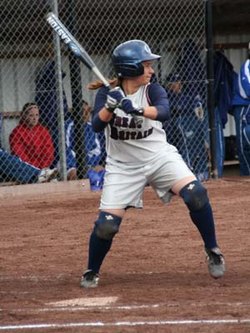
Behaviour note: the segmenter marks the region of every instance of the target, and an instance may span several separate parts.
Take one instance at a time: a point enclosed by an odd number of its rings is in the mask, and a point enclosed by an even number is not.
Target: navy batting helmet
[[[134,77],[142,75],[144,72],[144,68],[142,64],[143,61],[149,61],[159,59],[161,56],[152,53],[148,45],[144,41],[138,40],[131,40],[118,45],[114,50],[112,56],[112,60],[117,76],[121,78],[128,77]]]

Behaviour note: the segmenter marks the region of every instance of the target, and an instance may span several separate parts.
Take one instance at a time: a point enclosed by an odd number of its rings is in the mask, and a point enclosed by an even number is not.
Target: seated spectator
[[[0,182],[9,182],[11,181],[16,182],[19,184],[38,183],[42,183],[49,182],[56,179],[58,173],[56,169],[47,169],[49,168],[41,169],[37,168],[23,161],[17,157],[12,155],[0,148]]]
[[[52,180],[56,179],[57,175],[57,169],[50,170],[52,169],[42,169],[42,170],[22,161],[21,159],[8,153],[1,148],[1,141],[0,143],[0,182],[7,182],[11,181],[15,182],[19,184],[36,183],[40,183],[49,182]],[[2,126],[2,118],[0,112],[0,136],[1,138]]]
[[[86,159],[86,164],[88,168],[88,175],[93,175],[97,173],[103,177],[105,154],[106,154],[104,146],[105,142],[103,141],[105,140],[101,135],[105,135],[102,133],[95,133],[92,128],[91,119],[91,109],[87,102],[83,100],[83,119],[84,143]],[[72,180],[77,179],[77,167],[76,156],[74,148],[75,142],[77,139],[74,134],[74,120],[70,120],[65,122],[66,144],[66,156],[68,175],[68,180]]]
[[[189,167],[195,174],[200,181],[207,180],[209,176],[208,165],[208,155],[205,137],[204,113],[201,100],[198,96],[194,98],[183,93],[180,75],[173,73],[166,78],[166,90],[168,94],[171,114],[171,120],[164,124],[164,128],[166,132],[168,142],[176,147]]]
[[[38,106],[34,103],[27,103],[23,106],[19,123],[12,131],[9,138],[11,153],[19,157],[24,161],[39,169],[49,168],[54,160],[54,148],[52,139],[50,134],[47,128],[39,124],[39,111]]]

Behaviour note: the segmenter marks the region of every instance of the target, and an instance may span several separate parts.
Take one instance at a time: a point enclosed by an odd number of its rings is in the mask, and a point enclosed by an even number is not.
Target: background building
[[[213,26],[213,45],[215,50],[222,50],[237,72],[247,53],[247,44],[250,39],[249,20],[250,4],[248,0],[234,0],[229,1],[219,0],[210,1],[198,0],[130,0],[126,1],[118,0],[61,0],[13,1],[1,0],[0,5],[1,18],[0,23],[1,34],[0,45],[0,110],[2,117],[1,143],[4,149],[9,150],[9,134],[18,121],[21,108],[26,102],[36,100],[37,94],[50,93],[54,89],[58,114],[57,115],[60,139],[58,143],[61,156],[61,170],[65,173],[64,157],[65,151],[64,135],[63,131],[64,123],[63,91],[65,92],[69,110],[73,111],[73,116],[76,122],[80,122],[81,107],[82,98],[92,104],[96,93],[87,90],[87,84],[96,78],[87,68],[72,56],[64,45],[60,45],[59,41],[46,21],[46,14],[51,11],[56,13],[72,33],[87,50],[93,58],[98,67],[106,77],[113,77],[110,61],[110,55],[114,46],[128,39],[143,39],[149,44],[154,52],[163,55],[156,70],[159,82],[164,85],[166,77],[171,73],[180,71],[184,81],[185,89],[188,94],[201,93],[205,109],[205,134],[209,142],[209,129],[207,101],[207,30],[207,5],[211,3],[213,10],[212,22]],[[224,131],[224,136],[235,135],[234,122],[229,114]],[[43,84],[38,85],[39,74],[49,62],[54,62],[54,75],[51,71],[44,72]],[[79,144],[76,148],[78,158],[83,148],[83,139],[79,133]],[[195,53],[192,47],[192,42],[199,52]],[[54,86],[49,83],[53,82]]]

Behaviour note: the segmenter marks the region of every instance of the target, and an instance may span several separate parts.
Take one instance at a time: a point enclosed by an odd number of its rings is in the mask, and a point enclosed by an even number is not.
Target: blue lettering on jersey
[[[114,126],[118,127],[131,128],[135,129],[136,128],[141,128],[141,123],[137,125],[134,119],[135,118],[131,118],[125,117],[115,116],[114,121]]]
[[[153,132],[153,126],[149,129],[145,130],[140,130],[142,126],[140,125],[142,124],[136,124],[134,118],[132,118],[116,116],[110,124],[111,130],[111,138],[115,140],[137,140],[142,139],[152,134]],[[126,128],[133,129],[135,129],[135,131],[129,131],[125,130]]]

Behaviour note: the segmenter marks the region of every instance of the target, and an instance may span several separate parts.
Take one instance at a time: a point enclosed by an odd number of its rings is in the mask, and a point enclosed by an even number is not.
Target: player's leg
[[[246,125],[250,126],[250,119],[248,119],[250,112],[250,105],[246,106],[239,106],[234,108],[234,115],[236,130],[236,138],[237,150],[240,166],[240,175],[244,176],[250,174],[250,155],[249,151],[250,149],[248,145],[246,140],[249,136],[246,136],[246,131],[244,134],[244,129]]]
[[[118,233],[121,222],[125,212],[126,211],[122,209],[117,210],[101,211],[97,220],[95,223],[94,228],[91,234],[89,244],[89,249],[88,268],[83,275],[80,283],[81,287],[90,288],[96,287],[98,285],[99,277],[99,272],[103,261],[109,251],[111,247],[114,236]]]
[[[242,170],[242,174],[245,175],[249,176],[250,174],[250,103],[246,108],[245,106],[244,115],[242,121],[242,134],[243,152],[244,163],[244,170]]]
[[[142,194],[147,181],[143,171],[143,166],[140,168],[127,167],[123,169],[120,165],[118,169],[115,165],[107,164],[104,179],[104,184],[101,198],[100,209],[100,213],[90,237],[89,246],[88,270],[83,275],[81,282],[81,286],[87,288],[92,287],[96,287],[98,283],[98,275],[103,261],[111,247],[114,236],[118,231],[124,215],[127,208],[131,207],[142,208]]]
[[[224,275],[225,269],[225,263],[224,258],[217,244],[214,220],[213,213],[209,199],[207,193],[207,191],[201,183],[196,179],[191,179],[190,177],[186,177],[179,181],[172,187],[172,191],[182,197],[187,207],[188,207],[191,219],[199,231],[202,238],[204,242],[205,248],[208,258],[208,266],[210,274],[213,278],[218,278]]]
[[[248,125],[247,123],[243,129],[243,141],[244,157],[245,161],[244,174],[245,175],[249,176],[250,174],[250,121]]]
[[[152,173],[150,176],[150,183],[156,191],[158,195],[164,203],[169,202],[172,192],[182,197],[189,210],[191,219],[199,231],[203,239],[206,251],[209,258],[208,265],[210,274],[216,278],[222,276],[224,273],[225,268],[224,259],[217,245],[213,214],[212,210],[206,190],[190,170],[180,155],[176,151],[172,152],[170,151],[167,155],[163,155],[160,160],[156,161],[152,164],[150,169]]]

